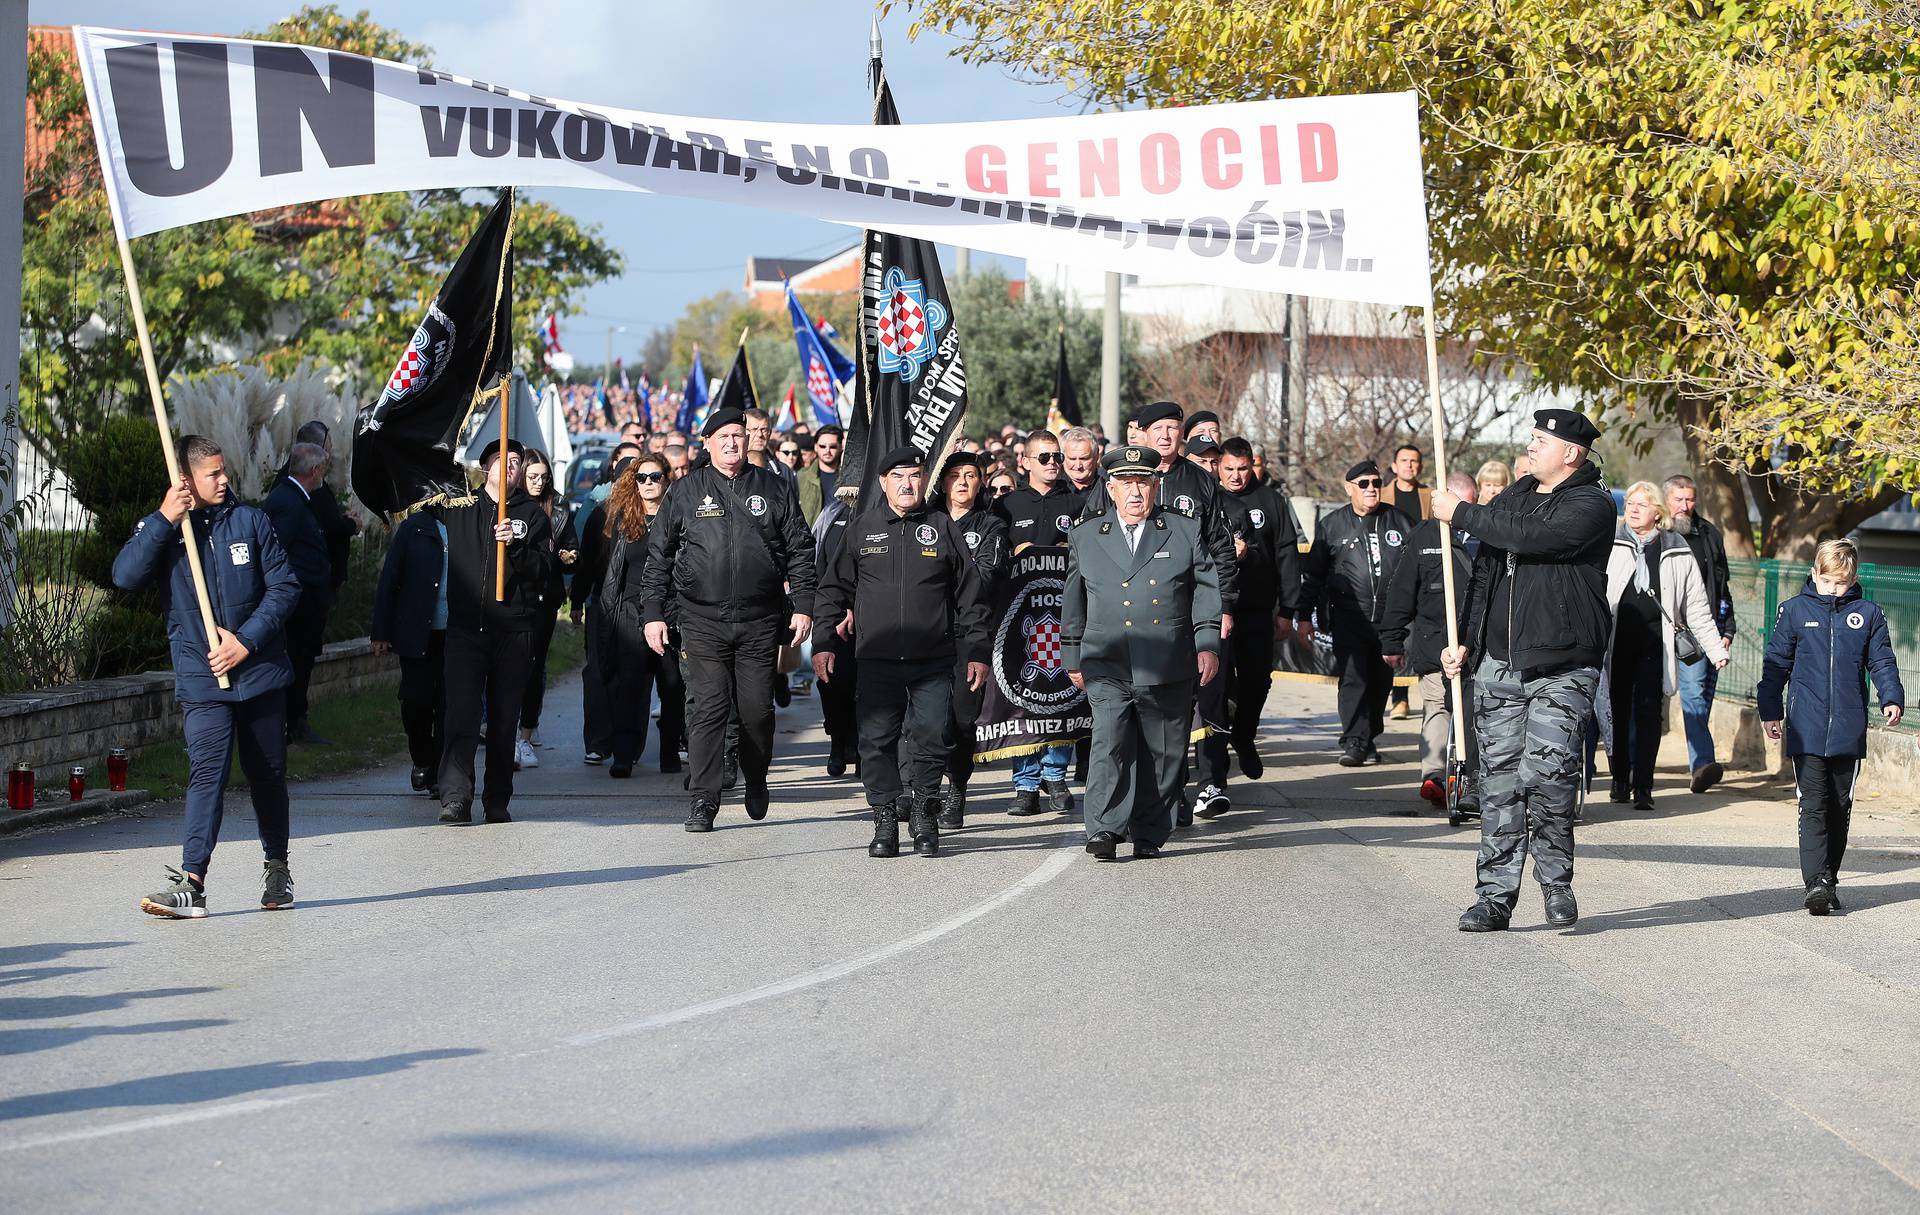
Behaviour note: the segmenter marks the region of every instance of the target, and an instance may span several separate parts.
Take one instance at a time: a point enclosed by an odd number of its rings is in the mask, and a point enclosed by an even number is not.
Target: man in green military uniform
[[[1092,714],[1092,751],[1084,807],[1088,853],[1100,860],[1114,860],[1121,839],[1131,838],[1136,859],[1157,857],[1172,832],[1196,689],[1218,676],[1222,603],[1220,575],[1197,521],[1157,507],[1159,452],[1132,444],[1103,458],[1112,510],[1075,524],[1069,538],[1069,572],[1064,591],[1061,657],[1075,685],[1086,690]]]

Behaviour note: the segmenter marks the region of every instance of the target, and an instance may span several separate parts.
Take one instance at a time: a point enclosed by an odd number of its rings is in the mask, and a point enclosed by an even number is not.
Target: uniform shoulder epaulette
[[[1094,522],[1103,520],[1106,516],[1099,514],[1085,516],[1075,520],[1071,527],[1076,528]],[[1106,534],[1110,529],[1107,527],[1102,527],[1102,534]]]

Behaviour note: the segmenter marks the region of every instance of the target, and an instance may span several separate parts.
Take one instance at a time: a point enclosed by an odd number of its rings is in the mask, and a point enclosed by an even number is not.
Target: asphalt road
[[[1844,885],[1852,912],[1818,921],[1798,911],[1791,807],[1752,781],[1699,798],[1674,793],[1651,818],[1599,805],[1579,833],[1577,929],[1547,929],[1530,879],[1513,933],[1468,937],[1453,922],[1471,897],[1472,834],[1383,813],[1408,798],[1411,764],[1348,771],[1330,765],[1331,689],[1279,684],[1267,721],[1268,780],[1236,786],[1236,812],[1177,837],[1160,861],[1096,865],[1065,820],[979,813],[939,859],[870,860],[853,782],[826,780],[812,702],[782,713],[774,815],[750,825],[733,800],[711,836],[686,835],[678,777],[615,782],[578,762],[576,685],[551,695],[544,766],[521,776],[512,825],[444,828],[396,767],[296,789],[294,912],[258,910],[258,854],[244,797],[231,804],[204,922],[161,922],[134,909],[178,852],[178,816],[166,811],[0,841],[0,1204],[11,1210],[959,1210],[1920,1210],[1920,817],[1894,797],[1860,807]],[[1003,767],[979,774],[976,802],[1004,804]],[[1396,723],[1388,757],[1413,757],[1412,723]]]

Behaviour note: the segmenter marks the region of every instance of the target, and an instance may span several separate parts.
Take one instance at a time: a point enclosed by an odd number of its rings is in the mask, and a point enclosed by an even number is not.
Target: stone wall
[[[24,759],[42,774],[61,773],[72,764],[102,765],[110,748],[123,745],[135,750],[180,737],[181,721],[171,672],[150,673],[72,684],[37,692],[0,696],[0,766],[9,767]],[[327,644],[314,669],[309,697],[316,703],[367,688],[397,685],[399,664],[390,657],[375,657],[366,638]]]
[[[1767,739],[1754,706],[1716,697],[1710,718],[1717,758],[1731,771],[1772,773],[1785,787],[1793,783],[1792,766],[1782,743]],[[1871,728],[1868,733],[1868,752],[1859,777],[1860,792],[1906,793],[1916,807],[1920,804],[1920,738],[1910,732]],[[1687,756],[1676,696],[1667,698],[1668,727],[1663,737],[1658,761],[1662,767],[1686,767]],[[1878,721],[1876,699],[1872,719]]]

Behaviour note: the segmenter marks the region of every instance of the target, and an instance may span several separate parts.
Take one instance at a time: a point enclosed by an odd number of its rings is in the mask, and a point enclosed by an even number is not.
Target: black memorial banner
[[[1012,558],[992,619],[990,670],[975,728],[975,761],[988,761],[1030,753],[1055,744],[1076,742],[1091,735],[1091,712],[1085,694],[1071,683],[1062,659],[1062,611],[1068,563],[1067,546],[1030,546]]]

